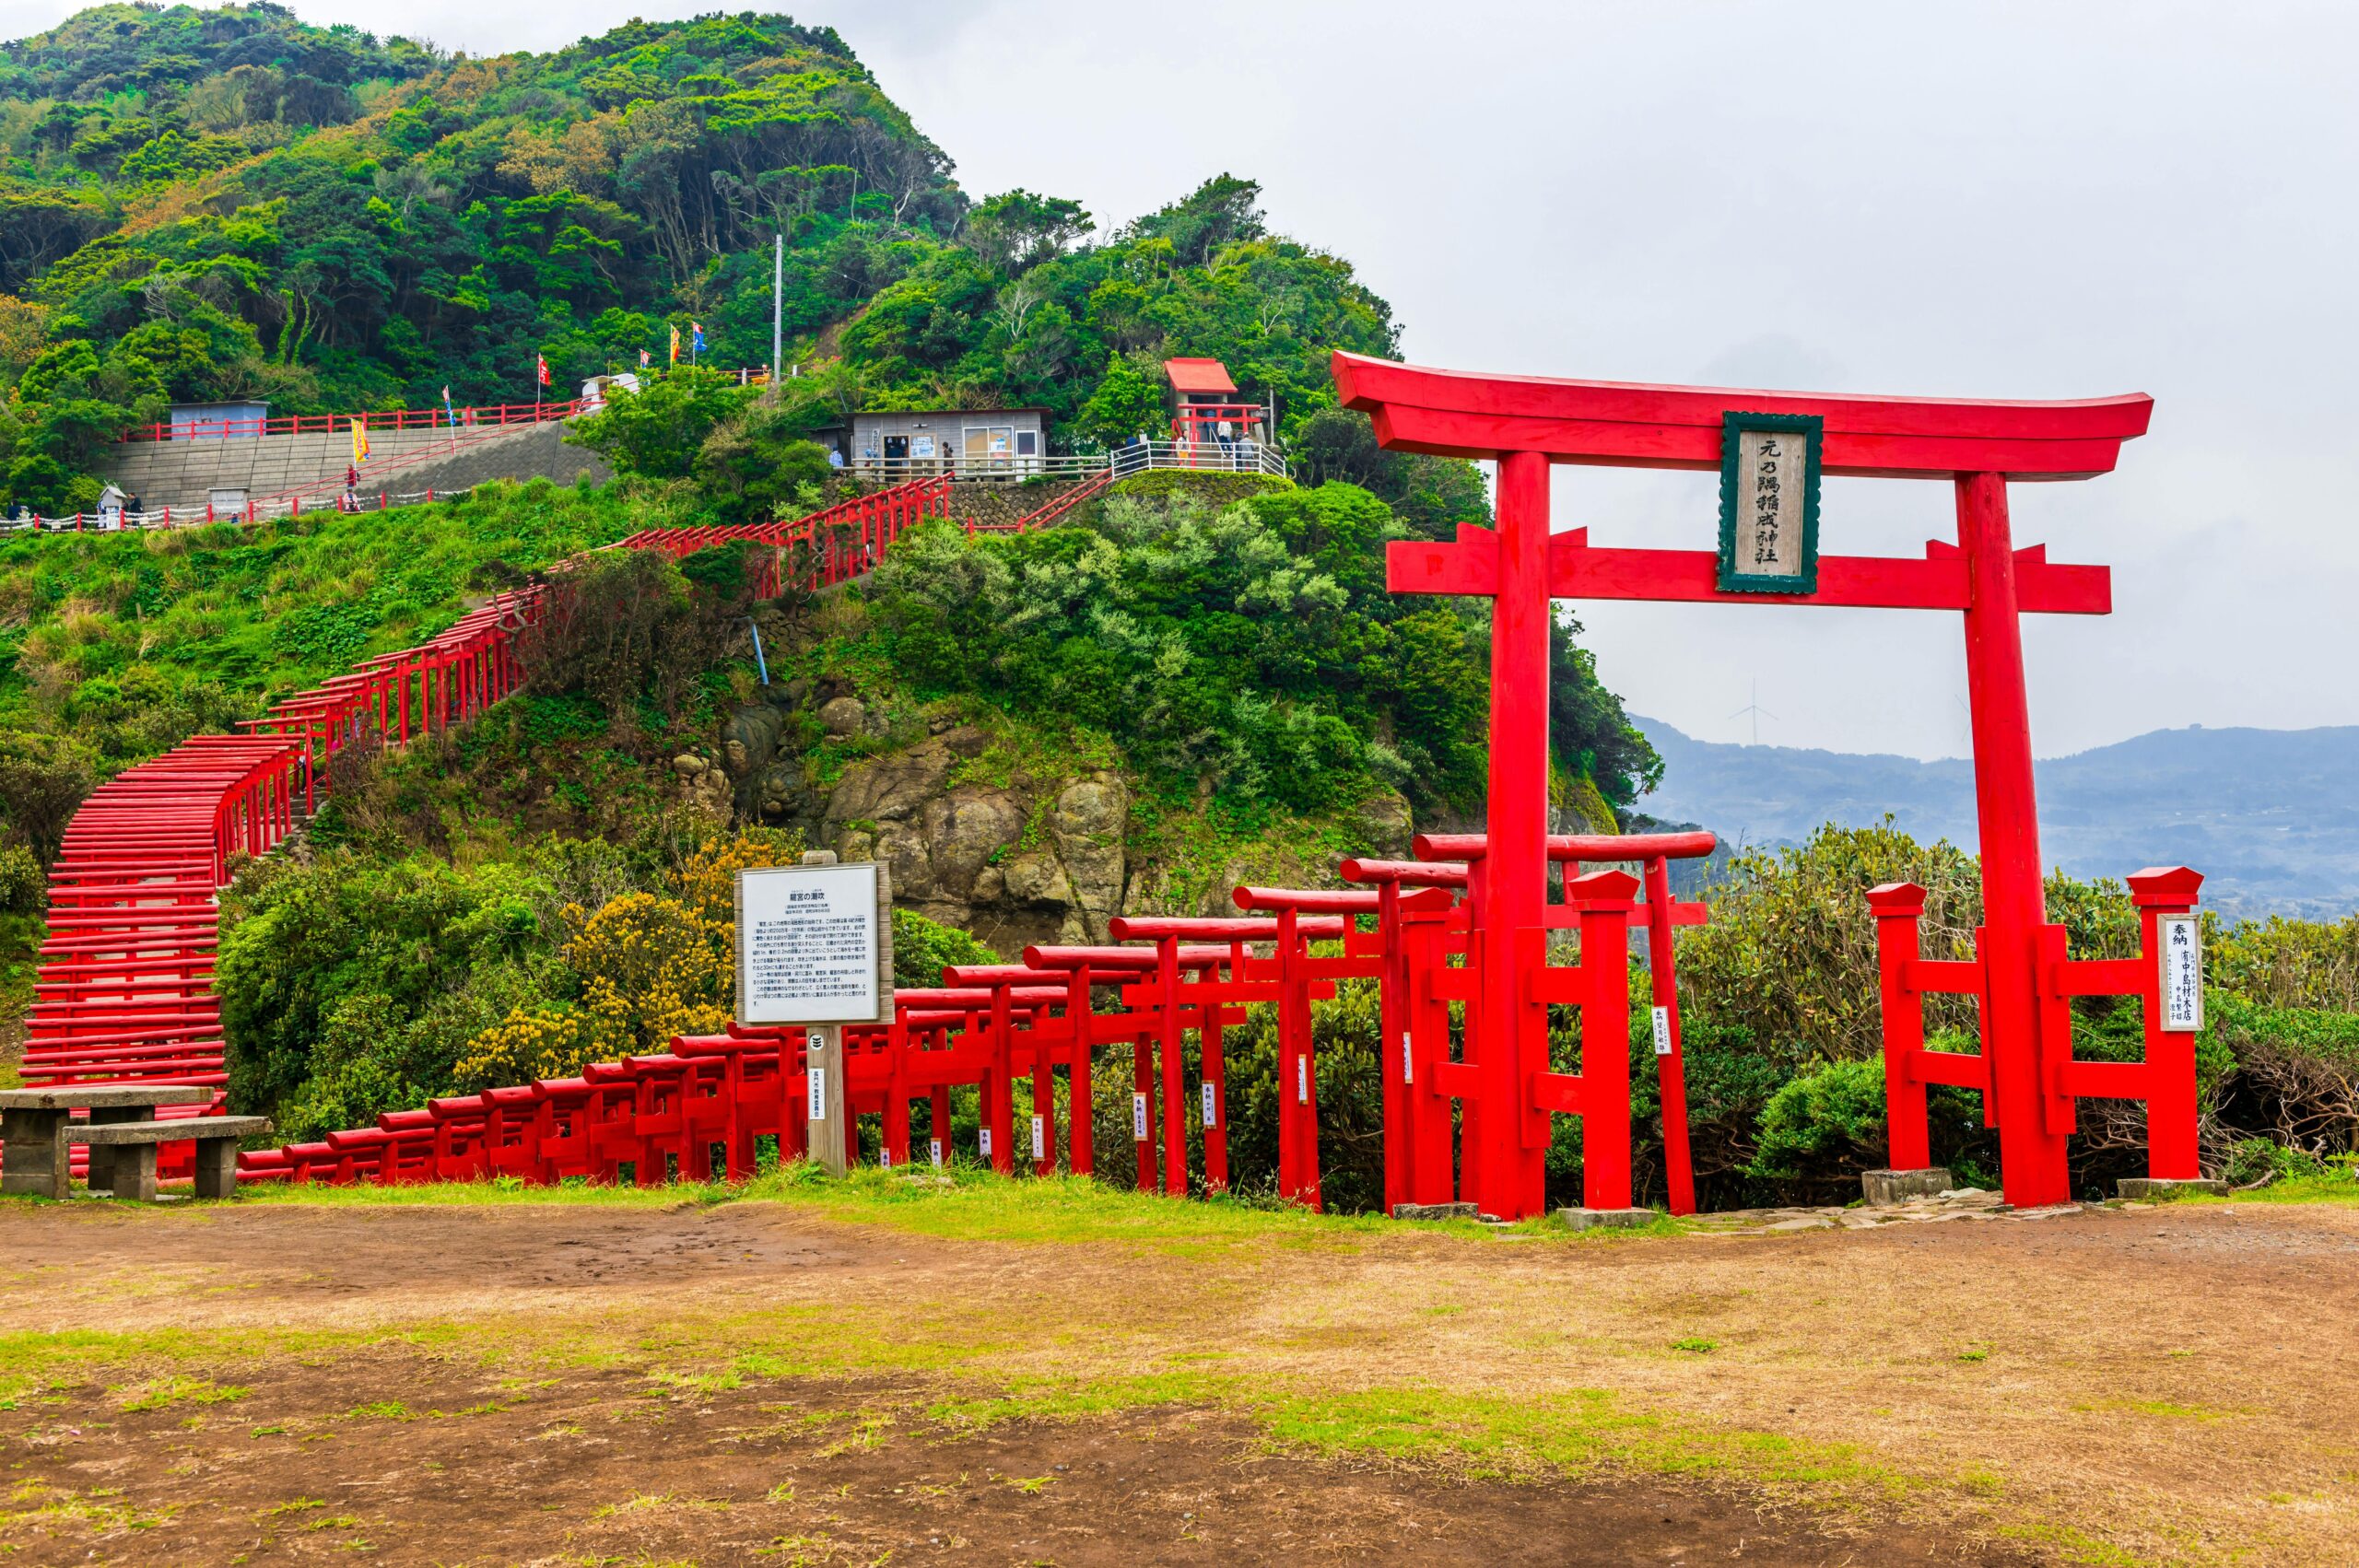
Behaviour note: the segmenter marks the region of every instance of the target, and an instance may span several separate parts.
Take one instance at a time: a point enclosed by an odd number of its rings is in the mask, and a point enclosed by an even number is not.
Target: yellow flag
[[[669,345],[669,353],[670,362],[675,365],[679,357],[680,347],[680,335],[677,326],[674,325],[670,328]]]
[[[352,464],[357,467],[363,463],[369,456],[370,447],[364,421],[357,416],[351,420],[352,452]]]

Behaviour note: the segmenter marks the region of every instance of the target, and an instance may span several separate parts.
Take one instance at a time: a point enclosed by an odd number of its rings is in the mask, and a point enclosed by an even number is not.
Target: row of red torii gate
[[[1668,862],[1711,851],[1709,834],[1552,837],[1547,812],[1547,645],[1555,598],[1948,610],[1963,617],[1985,910],[1969,959],[1929,960],[1919,950],[1924,890],[1905,883],[1860,890],[1878,923],[1891,1164],[1901,1176],[1928,1169],[1926,1088],[1940,1082],[1977,1091],[2000,1145],[2005,1198],[2025,1207],[2069,1200],[2068,1143],[2081,1098],[2142,1099],[2148,1109],[2150,1180],[2198,1179],[2194,1034],[2201,1021],[2195,872],[2157,867],[2129,877],[2144,933],[2140,959],[2074,960],[2044,906],[2020,620],[2024,613],[2107,614],[2107,568],[2058,564],[2011,539],[2008,485],[2103,474],[2152,415],[2146,396],[2036,403],[1803,394],[1470,375],[1337,354],[1333,370],[1343,403],[1368,413],[1386,447],[1496,462],[1496,526],[1390,546],[1389,584],[1395,592],[1480,594],[1493,600],[1486,833],[1419,837],[1416,861],[1344,861],[1345,890],[1238,889],[1238,918],[1118,918],[1111,947],[1033,947],[1019,964],[950,968],[940,988],[899,992],[889,1021],[843,1031],[843,1085],[850,1110],[881,1116],[876,1158],[910,1163],[912,1105],[929,1101],[938,1161],[955,1084],[981,1091],[978,1152],[1003,1171],[1093,1170],[1091,1062],[1100,1047],[1133,1047],[1133,1129],[1139,1184],[1168,1192],[1226,1188],[1229,1177],[1223,1035],[1257,1001],[1277,1009],[1280,1191],[1314,1207],[1320,1201],[1313,1003],[1352,977],[1381,987],[1386,1205],[1457,1203],[1506,1221],[1540,1213],[1555,1116],[1579,1117],[1584,1210],[1598,1217],[1633,1217],[1629,930],[1646,930],[1660,1097],[1664,1187],[1673,1212],[1692,1211],[1672,932],[1708,911],[1671,895]],[[247,1157],[249,1176],[394,1180],[499,1168],[534,1176],[705,1174],[716,1147],[734,1172],[768,1131],[792,1154],[806,1148],[808,1064],[802,1030],[743,1027],[560,1081],[443,1102],[323,1142]],[[1553,464],[1719,470],[1719,550],[1614,547],[1551,525]],[[1819,555],[1823,475],[1933,479],[1954,486],[1958,534],[1910,558]],[[2084,1061],[2073,1054],[2073,998],[2135,996],[2145,1014],[2142,1060]],[[1978,1051],[1927,1050],[1922,997],[1963,992],[1979,1003]],[[1028,1081],[1027,1137],[1018,1144],[1018,1085]]]

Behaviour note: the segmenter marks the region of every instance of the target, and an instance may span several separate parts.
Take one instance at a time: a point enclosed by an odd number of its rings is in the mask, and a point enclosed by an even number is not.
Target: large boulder
[[[1048,826],[1070,888],[1070,901],[1081,926],[1081,940],[1091,943],[1108,941],[1107,921],[1122,911],[1127,878],[1125,846],[1130,802],[1127,787],[1113,774],[1100,774],[1071,782],[1059,793],[1048,816]]]

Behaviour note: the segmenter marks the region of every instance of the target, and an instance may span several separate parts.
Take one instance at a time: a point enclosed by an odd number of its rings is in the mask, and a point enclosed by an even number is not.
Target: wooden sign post
[[[832,850],[805,853],[801,866],[742,869],[736,881],[738,1021],[747,1026],[783,1025],[806,1027],[804,1099],[809,1157],[835,1176],[846,1173],[858,1147],[851,1124],[842,1039],[842,1024],[891,1023],[893,1007],[889,871],[876,862],[839,864]]]

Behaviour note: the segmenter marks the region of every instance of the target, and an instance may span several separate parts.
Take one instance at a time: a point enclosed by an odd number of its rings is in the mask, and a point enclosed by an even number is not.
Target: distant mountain
[[[2049,864],[2080,878],[2118,877],[2147,865],[2187,864],[2206,873],[2205,902],[2224,913],[2256,917],[2275,912],[2332,919],[2359,908],[2359,726],[2284,731],[2194,728],[2150,732],[2113,745],[2037,763],[2043,852]],[[1912,835],[1976,847],[1971,764],[1961,758],[1922,762],[1899,756],[1696,741],[1661,720],[1634,717],[1665,762],[1663,785],[1641,803],[1656,818],[1700,822],[1733,842],[1765,846],[1799,842],[1821,824],[1867,825],[1890,813]]]

